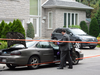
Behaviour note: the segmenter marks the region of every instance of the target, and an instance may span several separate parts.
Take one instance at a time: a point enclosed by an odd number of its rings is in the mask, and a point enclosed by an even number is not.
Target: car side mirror
[[[73,34],[74,33],[70,33],[71,37]]]

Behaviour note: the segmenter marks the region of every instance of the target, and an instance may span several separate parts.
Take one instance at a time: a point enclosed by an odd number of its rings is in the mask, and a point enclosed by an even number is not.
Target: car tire
[[[97,46],[89,46],[90,49],[93,49]]]
[[[6,66],[10,69],[15,69],[16,66],[12,64],[6,64]]]
[[[33,56],[29,59],[28,64],[28,68],[33,69],[37,69],[39,66],[40,61],[39,57],[35,56]],[[38,65],[33,65],[36,64]]]
[[[77,65],[79,62],[79,58],[78,60],[79,56],[77,52],[76,54],[73,58],[72,56],[72,61],[73,65]]]

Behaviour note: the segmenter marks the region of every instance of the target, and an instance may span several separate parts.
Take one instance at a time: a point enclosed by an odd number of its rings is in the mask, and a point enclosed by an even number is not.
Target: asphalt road
[[[100,57],[94,57],[90,58],[87,58],[81,61],[80,61],[78,65],[74,65],[73,68],[74,69],[68,69],[68,66],[66,66],[63,70],[59,70],[56,68],[60,65],[57,64],[53,66],[51,65],[45,65],[39,67],[41,68],[34,70],[29,70],[29,69],[25,67],[21,67],[14,69],[16,70],[11,70],[6,67],[4,67],[6,68],[2,70],[4,71],[0,71],[0,75],[100,75]],[[83,49],[81,49],[84,54],[85,57],[91,56],[100,55],[100,48],[91,49],[85,48]],[[4,65],[0,65],[1,70],[3,66]]]

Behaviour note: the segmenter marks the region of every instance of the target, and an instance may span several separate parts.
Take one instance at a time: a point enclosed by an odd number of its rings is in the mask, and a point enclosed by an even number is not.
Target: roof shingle
[[[93,9],[93,8],[78,2],[74,1],[67,1],[61,0],[63,1],[59,0],[48,0],[45,4],[41,5],[45,8],[49,8],[58,7],[67,8],[80,9]]]

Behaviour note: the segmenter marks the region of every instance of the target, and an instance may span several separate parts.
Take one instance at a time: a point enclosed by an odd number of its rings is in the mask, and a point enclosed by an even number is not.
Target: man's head
[[[63,34],[63,36],[66,32],[63,28],[61,32]]]

